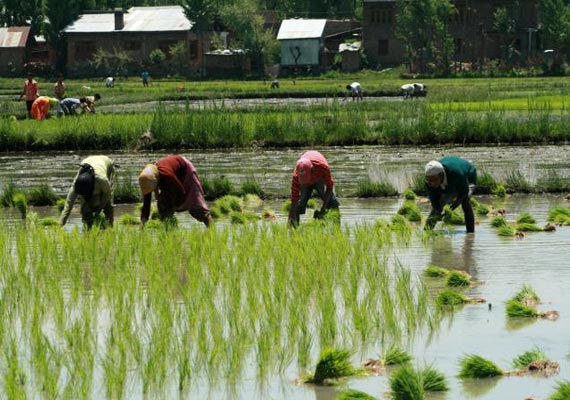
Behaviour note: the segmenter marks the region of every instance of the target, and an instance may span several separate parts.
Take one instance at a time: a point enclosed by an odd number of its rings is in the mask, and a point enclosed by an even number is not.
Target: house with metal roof
[[[0,73],[7,74],[14,73],[18,73],[22,71],[27,60],[26,48],[30,39],[30,27],[0,27]]]
[[[335,55],[338,54],[340,43],[347,38],[354,38],[354,34],[359,35],[361,30],[360,23],[354,20],[301,19],[287,19],[282,21],[277,37],[281,44],[281,66],[286,69],[297,69],[326,70],[333,64]]]
[[[64,29],[67,38],[68,54],[68,65],[78,64],[91,60],[98,49],[103,49],[109,52],[120,50],[126,52],[130,58],[142,64],[150,64],[150,53],[156,49],[161,49],[167,56],[171,46],[183,41],[187,47],[189,71],[197,71],[200,67],[200,62],[203,49],[207,48],[207,43],[199,43],[199,38],[196,33],[192,31],[193,23],[186,18],[182,6],[161,6],[159,7],[133,7],[125,11],[119,9],[105,12],[90,12],[80,15],[78,19]]]

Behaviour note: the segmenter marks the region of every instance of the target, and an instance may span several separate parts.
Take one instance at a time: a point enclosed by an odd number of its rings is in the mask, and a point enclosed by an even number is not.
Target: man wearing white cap
[[[432,205],[432,210],[424,227],[431,230],[442,217],[443,207],[449,204],[453,210],[461,205],[463,210],[467,232],[470,233],[474,232],[475,221],[473,209],[470,201],[470,197],[475,187],[477,175],[475,167],[470,163],[462,158],[449,156],[436,161],[431,161],[426,164],[425,169],[426,182],[429,198]]]
[[[328,208],[339,208],[339,203],[334,193],[334,181],[331,175],[328,163],[324,156],[319,151],[306,151],[296,163],[291,186],[291,206],[288,221],[290,226],[298,226],[300,214],[305,214],[307,203],[313,191],[315,189],[323,202],[321,210],[315,212],[315,217],[322,217]]]

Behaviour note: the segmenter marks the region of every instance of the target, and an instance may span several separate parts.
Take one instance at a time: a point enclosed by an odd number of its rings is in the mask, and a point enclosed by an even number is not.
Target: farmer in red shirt
[[[28,113],[28,117],[32,117],[31,112],[33,103],[39,96],[38,84],[33,78],[33,74],[29,73],[25,82],[23,90],[20,96],[20,100],[25,97],[27,111]]]
[[[161,221],[180,211],[188,211],[194,218],[208,226],[213,222],[204,195],[203,189],[195,168],[190,161],[180,155],[172,155],[159,160],[154,164],[148,164],[139,175],[139,182],[143,198],[143,207],[141,213],[141,221],[143,225],[148,221],[149,217],[153,190],[157,201],[157,205]]]
[[[305,214],[307,203],[314,189],[316,190],[323,202],[321,210],[314,213],[316,218],[322,217],[328,208],[339,208],[339,203],[334,193],[334,182],[327,161],[323,155],[317,151],[306,151],[296,163],[291,186],[291,206],[288,221],[290,226],[297,226],[299,222],[299,218],[300,214]]]

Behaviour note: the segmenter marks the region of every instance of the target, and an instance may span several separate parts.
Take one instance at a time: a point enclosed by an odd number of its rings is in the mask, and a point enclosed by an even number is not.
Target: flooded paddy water
[[[488,304],[465,305],[446,316],[430,336],[425,330],[409,341],[406,347],[419,365],[430,364],[448,377],[450,391],[431,399],[547,399],[559,380],[570,379],[570,312],[568,244],[570,240],[570,227],[559,227],[556,232],[538,232],[521,239],[499,237],[489,224],[491,217],[479,217],[475,235],[466,235],[463,227],[452,228],[443,235],[426,241],[414,234],[409,242],[381,248],[378,253],[392,266],[398,263],[411,270],[416,281],[428,264],[465,271],[482,284],[469,289],[467,295],[486,298]],[[163,398],[300,399],[331,400],[344,388],[355,388],[382,399],[389,390],[387,375],[351,378],[338,387],[318,387],[293,383],[301,373],[293,361],[280,373],[274,372],[260,380],[255,365],[246,366],[242,377],[234,387],[223,379],[213,382],[203,379],[192,382],[188,393],[180,397],[175,384],[162,389]],[[363,176],[375,180],[390,181],[402,191],[411,177],[421,171],[425,161],[449,153],[445,148],[412,149],[364,147],[321,149],[329,161],[340,192],[352,193]],[[248,177],[254,177],[265,191],[287,195],[292,167],[301,150],[272,151],[258,150],[227,152],[181,152],[193,160],[201,176],[214,176],[222,173],[236,184]],[[562,177],[570,177],[570,163],[567,158],[569,146],[543,147],[483,148],[479,147],[455,148],[449,152],[469,158],[480,168],[499,178],[510,170],[519,170],[532,181],[554,168]],[[12,179],[22,187],[33,187],[48,181],[62,196],[67,190],[83,154],[4,154],[0,159],[0,183]],[[493,361],[505,370],[510,370],[513,357],[535,347],[542,349],[552,360],[560,363],[560,374],[552,377],[516,376],[479,380],[457,379],[460,358],[466,354],[478,354]],[[367,200],[341,197],[342,224],[344,229],[372,223],[379,218],[390,218],[404,201],[395,198]],[[477,197],[480,202],[506,208],[509,221],[527,211],[536,218],[538,225],[544,225],[549,210],[558,205],[569,205],[562,195],[515,195],[502,200],[489,196]],[[531,285],[542,300],[539,310],[557,310],[561,315],[557,321],[508,319],[505,313],[505,301],[525,284]],[[133,179],[144,164],[160,157],[163,153],[143,154],[116,153],[111,155]],[[365,359],[378,356],[381,350],[376,337],[369,345],[358,350],[352,361],[355,366]],[[140,384],[133,383],[125,389],[125,398],[142,398]],[[186,214],[179,214],[182,229],[203,229]],[[286,216],[280,209],[281,200],[271,200],[267,203],[279,214],[275,224],[285,224]],[[2,216],[3,223],[18,224],[17,212],[7,209]],[[58,216],[54,207],[32,209],[42,216]],[[75,210],[65,230],[71,231],[81,223]],[[126,212],[134,213],[134,205],[119,205],[117,209],[117,217]],[[442,284],[426,278],[429,290],[434,292]],[[100,377],[94,381],[94,393],[103,387]],[[229,224],[223,221],[218,224],[221,229]],[[429,206],[422,204],[425,216]],[[248,359],[247,363],[255,364],[255,360]],[[314,265],[326,271],[326,266]]]

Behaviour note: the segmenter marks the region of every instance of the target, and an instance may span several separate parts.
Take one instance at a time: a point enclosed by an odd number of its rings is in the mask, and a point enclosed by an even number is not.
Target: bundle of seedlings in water
[[[436,392],[447,391],[448,387],[445,376],[433,368],[429,366],[422,369],[416,368],[410,365],[404,365],[392,373],[389,381],[392,397],[396,400],[415,400],[424,398],[426,392]]]
[[[284,201],[281,207],[282,211],[287,212],[291,211],[290,210],[291,204],[291,200],[289,199]],[[307,208],[313,209],[317,208],[317,200],[313,198],[312,198],[308,200],[307,204]]]
[[[500,228],[506,226],[508,226],[508,223],[504,216],[498,215],[491,219],[491,221],[490,225],[494,228]]]
[[[474,379],[495,377],[504,375],[504,371],[491,361],[484,358],[478,355],[470,354],[472,355],[467,355],[460,360],[460,365],[461,369],[459,375],[462,378],[476,378]]]
[[[445,206],[443,210],[443,216],[442,218],[443,222],[449,225],[464,225],[465,221],[464,216],[457,211],[456,210],[452,210],[450,206]]]
[[[61,213],[65,207],[66,201],[65,199],[58,199],[56,203],[57,210]]]
[[[545,230],[533,223],[519,223],[515,228],[517,232],[539,232]]]
[[[557,206],[549,211],[547,221],[555,223],[561,225],[570,225],[570,207]]]
[[[554,393],[549,397],[549,400],[566,400],[570,399],[570,381],[562,381],[558,383]]]
[[[503,198],[506,197],[507,193],[505,186],[501,184],[498,184],[493,190],[492,192],[495,196]]]
[[[542,374],[548,376],[550,376],[558,373],[560,369],[559,363],[550,361],[547,355],[539,347],[525,352],[513,359],[513,364],[515,368],[518,368],[520,373],[528,372]]]
[[[262,214],[262,219],[265,220],[276,220],[277,218],[277,216],[273,210],[267,207],[263,209]]]
[[[411,201],[405,201],[397,212],[397,214],[404,216],[408,220],[412,222],[421,222],[422,218],[421,210],[415,202]]]
[[[43,226],[58,226],[59,224],[58,220],[54,218],[48,217],[37,220],[39,221],[38,222],[38,223]]]
[[[397,196],[398,192],[396,188],[390,183],[378,182],[366,181],[359,183],[356,192],[356,197],[365,198],[387,197],[392,196]]]
[[[441,307],[446,306],[454,306],[466,304],[478,304],[485,303],[487,300],[480,298],[473,298],[465,296],[464,294],[455,290],[449,289],[445,289],[438,294],[435,301],[437,305]]]
[[[446,282],[447,287],[469,287],[471,283],[471,276],[463,271],[459,271],[453,270],[455,271],[450,271],[447,275]]]
[[[526,212],[522,212],[516,220],[516,223],[519,224],[534,224],[536,223],[536,219],[528,213]]]
[[[503,225],[505,226],[501,226],[498,230],[497,233],[499,236],[503,236],[507,237],[510,236],[514,236],[517,234],[517,230],[513,227],[509,225]]]
[[[258,195],[254,194],[245,194],[243,197],[243,201],[244,207],[251,208],[256,208],[260,207],[263,203],[263,201]]]
[[[312,383],[320,385],[327,383],[334,383],[335,380],[345,377],[354,376],[358,371],[350,364],[351,352],[347,350],[342,350],[327,348],[321,354],[313,375],[304,381],[307,383]]]
[[[474,198],[472,197],[470,200],[476,214],[482,216],[484,216],[488,215],[491,210],[492,209],[488,206],[479,202]]]
[[[447,276],[450,271],[448,269],[444,268],[431,264],[426,267],[426,268],[424,272],[425,275],[429,277],[435,278],[439,278]]]
[[[21,217],[24,221],[26,219],[27,211],[28,210],[27,203],[26,195],[25,194],[20,192],[13,195],[13,201],[14,207],[16,207],[20,213]]]
[[[226,215],[233,211],[241,212],[243,208],[243,200],[236,196],[230,195],[226,195],[214,201],[214,206],[217,206],[221,212],[221,213]]]
[[[377,359],[372,358],[365,361],[361,364],[364,370],[377,375],[383,372],[386,366],[401,365],[411,361],[412,358],[410,354],[400,347],[396,345],[392,345],[385,350],[384,354]]]
[[[119,219],[119,224],[122,225],[131,225],[129,226],[136,225],[140,225],[141,223],[140,219],[128,213],[124,213]]]
[[[232,224],[245,224],[250,222],[254,222],[260,219],[258,215],[251,213],[233,211],[228,215],[230,216],[230,220]]]
[[[352,389],[348,389],[343,391],[334,399],[337,400],[376,400],[376,398],[364,392]]]
[[[51,187],[45,184],[38,187],[30,190],[27,196],[29,204],[33,206],[51,206],[57,203],[58,197],[51,188]]]
[[[510,299],[506,302],[506,310],[507,316],[514,318],[541,318],[555,320],[559,317],[558,311],[549,311],[543,312],[537,311],[536,306],[539,304],[540,300],[534,290],[530,286],[526,285]]]
[[[415,201],[417,197],[416,193],[410,188],[409,188],[405,190],[403,194],[404,199],[410,201]]]

